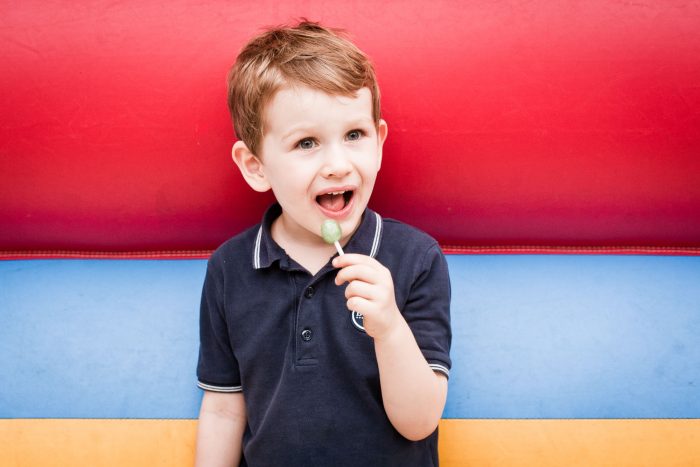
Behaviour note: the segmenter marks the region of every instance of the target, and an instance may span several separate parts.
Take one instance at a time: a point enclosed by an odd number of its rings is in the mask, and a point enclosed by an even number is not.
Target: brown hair
[[[372,93],[374,123],[378,126],[380,118],[380,95],[373,67],[367,56],[345,37],[341,30],[326,28],[317,23],[303,19],[296,27],[282,26],[270,29],[250,40],[239,54],[227,77],[228,89],[228,105],[237,137],[247,145],[250,151],[257,155],[263,132],[264,117],[263,113],[265,106],[279,89],[286,85],[304,85],[333,95],[354,96],[359,89],[367,86]]]

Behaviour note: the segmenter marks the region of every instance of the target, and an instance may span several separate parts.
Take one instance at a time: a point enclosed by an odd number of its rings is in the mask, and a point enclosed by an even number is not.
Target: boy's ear
[[[265,176],[262,162],[256,155],[252,153],[244,142],[239,140],[234,143],[232,150],[232,158],[240,170],[243,177],[252,189],[259,192],[263,192],[267,191],[271,188]]]
[[[381,168],[382,156],[383,145],[388,135],[388,127],[386,121],[382,119],[380,119],[377,129],[378,145],[379,146],[378,151],[378,155],[379,159],[378,164],[378,168]]]

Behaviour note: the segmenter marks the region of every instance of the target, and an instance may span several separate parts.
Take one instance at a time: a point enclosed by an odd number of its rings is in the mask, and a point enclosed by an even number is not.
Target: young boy
[[[269,30],[245,45],[229,75],[229,106],[238,140],[231,153],[246,182],[256,191],[272,190],[277,201],[265,214],[260,224],[226,242],[210,257],[203,290],[200,324],[201,341],[197,377],[204,392],[198,426],[197,465],[296,466],[437,466],[437,426],[445,404],[450,361],[449,282],[446,262],[437,243],[424,233],[399,222],[382,218],[367,207],[380,166],[388,125],[380,117],[379,92],[373,68],[365,55],[338,33],[309,21],[296,26]],[[321,239],[321,223],[330,218],[341,225],[344,256]]]

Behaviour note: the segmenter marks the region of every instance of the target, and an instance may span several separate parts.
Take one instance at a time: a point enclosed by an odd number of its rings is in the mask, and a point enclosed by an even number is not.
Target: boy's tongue
[[[334,194],[326,194],[318,196],[318,203],[324,208],[330,211],[339,211],[343,209],[345,205],[345,200],[343,194],[332,195]]]

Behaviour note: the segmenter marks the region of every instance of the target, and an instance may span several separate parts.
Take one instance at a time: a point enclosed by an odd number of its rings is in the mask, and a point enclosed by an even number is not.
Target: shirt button
[[[304,295],[307,299],[311,299],[314,295],[315,293],[315,291],[314,287],[310,286],[305,290]]]
[[[305,329],[301,332],[301,336],[303,340],[308,342],[309,341],[312,339],[312,331],[309,329]]]

